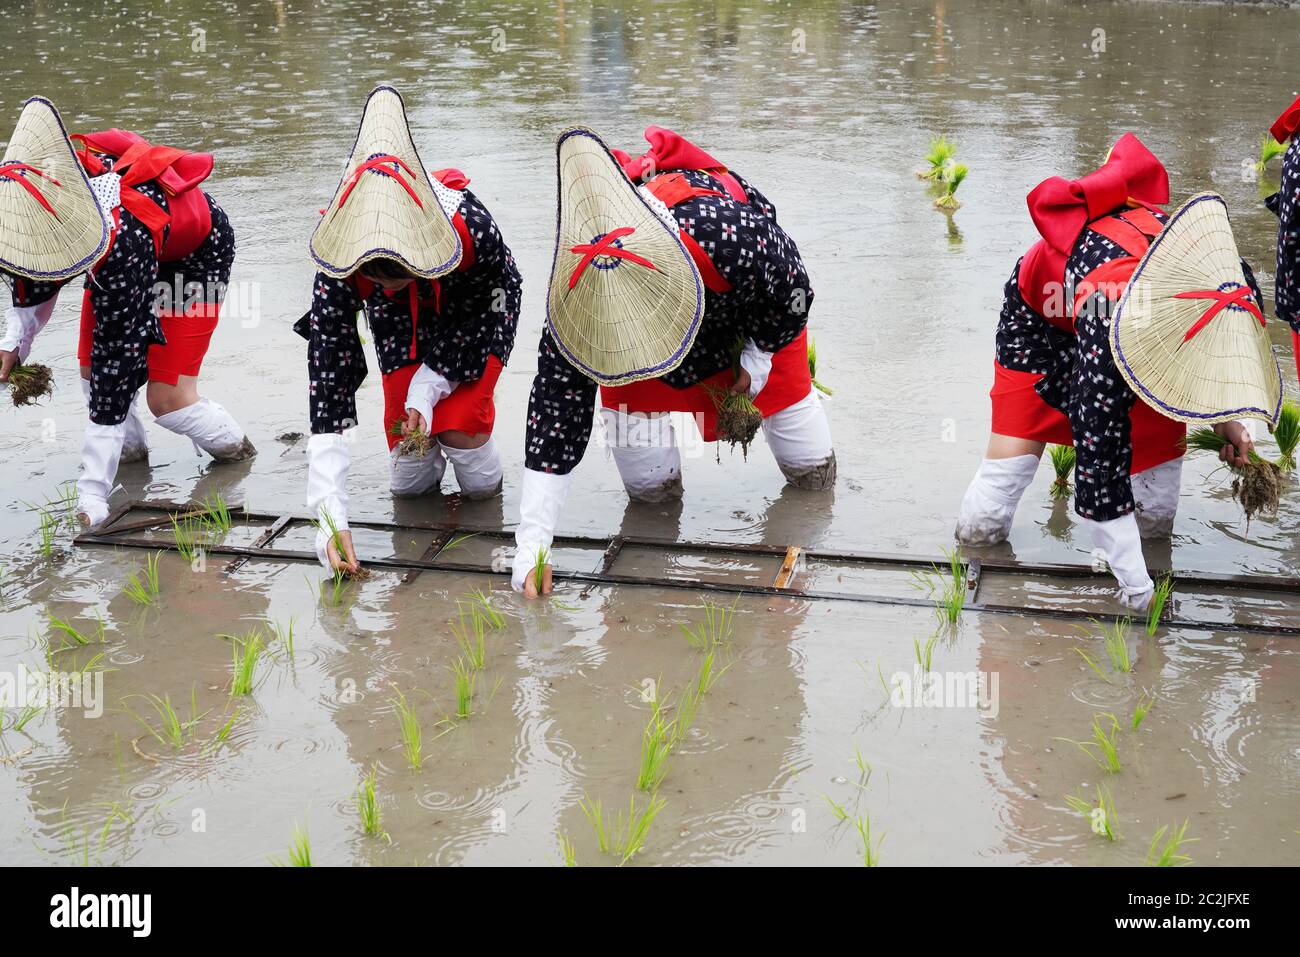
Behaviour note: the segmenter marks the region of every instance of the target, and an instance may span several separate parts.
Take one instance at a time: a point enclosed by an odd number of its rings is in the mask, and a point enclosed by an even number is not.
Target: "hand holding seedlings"
[[[1248,525],[1257,513],[1276,515],[1280,500],[1281,470],[1277,464],[1266,460],[1258,455],[1246,429],[1239,422],[1217,424],[1214,428],[1197,428],[1188,433],[1185,444],[1188,449],[1217,452],[1219,456],[1235,474],[1232,489],[1233,498],[1239,502],[1245,512]]]
[[[9,383],[11,399],[15,408],[33,404],[42,398],[52,395],[53,389],[53,373],[49,367],[37,364],[15,364],[7,370],[6,375],[1,381]]]
[[[549,549],[544,548],[539,550],[535,561],[533,570],[526,578],[524,584],[524,591],[525,597],[530,599],[551,594],[553,590],[553,573],[549,558]]]
[[[428,433],[428,426],[423,415],[413,408],[407,408],[407,418],[394,428],[394,434],[401,434],[402,440],[398,446],[400,454],[412,456],[416,458],[422,458],[430,452],[433,446],[433,439]]]
[[[13,350],[0,350],[0,383],[8,383],[10,378],[11,371],[19,364],[19,357],[17,351]]]
[[[353,576],[358,576],[363,572],[356,556],[350,530],[340,531],[336,530],[327,543],[326,548],[331,567],[337,572]]]

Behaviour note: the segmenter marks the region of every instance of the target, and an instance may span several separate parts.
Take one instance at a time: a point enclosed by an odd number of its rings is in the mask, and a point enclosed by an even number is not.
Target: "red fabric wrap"
[[[662,170],[695,170],[709,173],[722,183],[731,197],[740,202],[748,202],[748,197],[734,176],[728,173],[726,167],[709,154],[672,130],[652,125],[645,129],[644,137],[651,147],[643,154],[634,158],[624,151],[616,149],[611,150],[630,180],[639,181]]]
[[[159,319],[166,345],[150,345],[148,352],[149,381],[176,385],[180,376],[198,376],[220,317],[221,304],[202,302],[188,304],[184,313],[179,315],[168,312],[160,312]],[[83,292],[78,349],[78,358],[81,367],[89,367],[95,320],[89,289]]]
[[[461,384],[448,396],[434,406],[428,432],[432,437],[446,431],[459,431],[472,435],[492,433],[495,419],[494,389],[503,367],[499,359],[490,354],[483,374],[478,380]],[[406,418],[406,398],[411,380],[420,367],[421,363],[413,363],[381,376],[385,401],[384,428],[390,451],[401,439],[400,434],[394,435],[392,429]]]
[[[1125,133],[1115,144],[1105,164],[1095,172],[1073,181],[1053,177],[1039,184],[1026,198],[1030,214],[1042,238],[1025,256],[1020,268],[1020,290],[1025,301],[1055,324],[1068,323],[1068,317],[1056,315],[1051,305],[1056,290],[1063,288],[1066,261],[1078,237],[1089,223],[1133,201],[1139,205],[1159,206],[1169,202],[1169,184],[1167,171],[1159,161],[1133,133]]]
[[[1271,134],[1279,144],[1286,144],[1300,129],[1300,98],[1297,98],[1277,119],[1270,129]]]
[[[686,389],[677,389],[658,378],[620,386],[600,386],[603,407],[632,413],[685,412],[695,415],[705,441],[717,441],[717,409],[710,389],[729,390],[736,380],[732,370],[724,370]],[[773,355],[772,368],[767,383],[753,401],[765,419],[787,408],[806,397],[813,387],[807,357],[807,333],[806,328],[793,342]]]
[[[152,144],[137,134],[122,129],[112,129],[86,134],[74,134],[71,138],[84,144],[77,156],[90,176],[100,175],[105,168],[94,153],[116,157],[114,170],[122,176],[121,204],[145,224],[153,234],[160,261],[175,262],[193,253],[211,232],[211,212],[200,185],[212,172],[213,160],[212,154],[187,152],[176,148]],[[155,179],[167,195],[168,211],[133,187]],[[161,233],[170,223],[171,228],[164,244]]]

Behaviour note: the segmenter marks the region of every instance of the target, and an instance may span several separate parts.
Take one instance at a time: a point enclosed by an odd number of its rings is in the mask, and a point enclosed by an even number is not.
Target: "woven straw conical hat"
[[[586,128],[572,128],[561,133],[557,145],[559,187],[557,242],[547,304],[547,324],[559,348],[576,367],[602,384],[623,384],[660,376],[678,367],[692,345],[703,316],[703,283],[668,210],[635,188],[600,137]]]
[[[63,280],[89,269],[104,253],[109,243],[109,228],[79,162],[57,109],[46,99],[35,96],[26,102],[0,165],[0,268],[32,279]]]
[[[370,93],[350,156],[333,197],[310,241],[312,257],[324,273],[341,278],[352,274],[364,261],[386,257],[400,262],[410,273],[431,279],[453,271],[463,256],[459,236],[435,193],[435,188],[420,160],[411,135],[402,98],[393,87],[380,86]]]
[[[1209,193],[1195,196],[1175,212],[1137,266],[1112,319],[1111,344],[1118,369],[1137,394],[1165,416],[1179,421],[1208,425],[1243,418],[1256,418],[1276,424],[1282,397],[1281,373],[1265,327],[1263,304],[1256,301],[1247,284],[1223,198]]]

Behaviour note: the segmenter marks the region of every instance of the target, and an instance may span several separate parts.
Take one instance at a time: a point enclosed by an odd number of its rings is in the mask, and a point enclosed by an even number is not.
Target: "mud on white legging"
[[[655,502],[682,496],[681,455],[671,418],[668,414],[645,416],[606,408],[601,410],[606,433],[616,465],[629,496],[634,500]],[[835,479],[834,453],[825,412],[816,391],[811,391],[802,400],[765,419],[762,426],[765,438],[776,462],[790,483],[805,488],[820,489],[829,487]]]

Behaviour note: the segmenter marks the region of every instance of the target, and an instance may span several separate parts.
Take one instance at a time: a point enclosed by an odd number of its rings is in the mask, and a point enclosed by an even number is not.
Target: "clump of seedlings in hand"
[[[675,722],[665,718],[661,701],[657,697],[653,704],[652,713],[643,730],[639,770],[636,785],[638,790],[655,793],[667,774],[670,754],[677,739],[674,732]]]
[[[383,838],[392,842],[388,834],[382,827],[382,815],[376,794],[376,770],[373,765],[368,774],[359,784],[356,797],[358,811],[364,834]]]
[[[397,695],[392,701],[399,723],[401,734],[403,752],[410,767],[416,770],[421,770],[423,762],[422,747],[422,728],[415,708],[408,702],[403,693],[395,689]]]
[[[158,562],[162,552],[147,557],[144,569],[130,573],[124,592],[133,601],[142,606],[152,605],[159,597],[160,591],[158,569]]]
[[[1051,487],[1051,495],[1054,500],[1065,500],[1069,498],[1072,490],[1070,478],[1076,463],[1076,451],[1073,446],[1057,445],[1050,445],[1048,449],[1050,458],[1055,472],[1055,478]]]
[[[810,374],[814,388],[826,396],[832,396],[834,391],[820,383],[817,379],[817,359],[815,343],[810,335],[807,345],[807,355]]]
[[[537,550],[532,574],[536,591],[538,596],[543,595],[544,578],[545,568],[550,562],[550,550],[544,547]]]
[[[942,136],[931,137],[928,151],[925,157],[928,166],[916,174],[918,178],[933,181],[939,181],[944,178],[945,168],[954,162],[957,147]]]
[[[1146,858],[1148,866],[1161,867],[1175,867],[1192,863],[1192,859],[1181,851],[1182,845],[1198,839],[1185,839],[1185,833],[1189,823],[1186,819],[1181,826],[1174,831],[1164,824],[1157,829],[1150,842]],[[1168,833],[1167,841],[1164,837]]]
[[[1147,630],[1148,637],[1154,636],[1172,593],[1173,585],[1173,579],[1171,574],[1167,573],[1160,576],[1156,584],[1151,602],[1148,609]]]
[[[1065,800],[1071,809],[1088,819],[1092,832],[1113,842],[1121,839],[1117,828],[1118,818],[1111,793],[1104,785],[1098,785],[1096,803],[1072,794],[1066,796]]]
[[[1244,466],[1230,466],[1233,473],[1232,496],[1242,507],[1247,519],[1247,532],[1250,523],[1257,514],[1272,516],[1277,514],[1280,498],[1282,471],[1278,464],[1263,459],[1252,449]],[[1230,444],[1228,440],[1210,428],[1198,428],[1189,432],[1186,438],[1186,445],[1188,449],[1217,453]]]
[[[729,443],[733,451],[738,444],[741,448],[743,457],[747,462],[747,452],[762,425],[763,419],[762,413],[746,394],[712,386],[708,390],[717,411],[717,441]]]
[[[418,426],[407,435],[403,436],[403,426],[404,420],[398,420],[390,429],[390,434],[400,437],[400,441],[396,445],[399,454],[419,458],[425,457],[433,448],[433,438],[423,429]]]
[[[12,402],[15,407],[22,407],[36,403],[39,399],[51,396],[53,391],[53,372],[48,366],[33,363],[16,365],[10,372],[9,381],[9,389]]]
[[[1094,716],[1092,724],[1093,735],[1091,741],[1078,741],[1071,739],[1061,739],[1073,744],[1090,756],[1102,770],[1108,773],[1118,773],[1121,769],[1121,764],[1118,756],[1117,741],[1120,725],[1118,720],[1111,712]]]
[[[257,668],[266,645],[260,629],[253,629],[241,638],[234,636],[223,636],[232,641],[232,677],[230,693],[232,697],[240,697],[252,694],[257,680]]]
[[[1288,399],[1283,401],[1278,421],[1273,430],[1273,435],[1279,449],[1279,457],[1275,463],[1283,474],[1289,474],[1295,471],[1297,464],[1296,453],[1300,440],[1300,405]]]
[[[935,207],[946,211],[952,211],[960,208],[961,204],[954,194],[969,173],[968,167],[961,163],[956,163],[945,168],[942,178],[944,189],[944,194],[934,201]]]
[[[604,817],[600,801],[583,799],[580,803],[580,807],[592,826],[601,852],[614,855],[619,859],[619,866],[625,864],[644,847],[651,825],[666,803],[664,799],[652,795],[644,808],[637,810],[634,798],[630,798],[626,816],[621,810],[615,819]]]
[[[1284,154],[1287,149],[1287,145],[1278,143],[1276,139],[1270,134],[1266,134],[1261,142],[1259,158],[1255,165],[1256,173],[1263,173],[1268,164],[1274,159]]]

